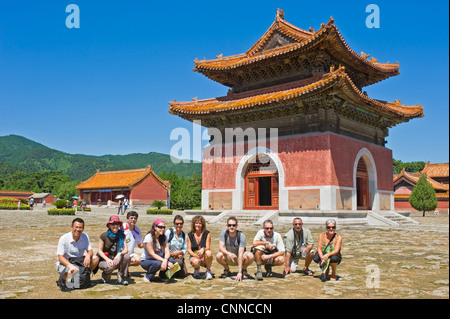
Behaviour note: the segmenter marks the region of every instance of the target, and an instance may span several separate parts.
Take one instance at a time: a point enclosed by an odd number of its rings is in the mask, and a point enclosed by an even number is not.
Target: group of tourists
[[[126,216],[127,222],[123,223],[118,216],[111,216],[106,224],[107,230],[100,235],[97,254],[94,255],[88,235],[84,233],[84,221],[80,218],[75,218],[72,223],[71,232],[64,234],[59,241],[57,251],[58,258],[56,269],[64,280],[79,269],[70,261],[76,258],[80,259],[83,266],[95,274],[100,268],[102,281],[106,283],[110,282],[112,273],[117,269],[117,283],[127,285],[130,277],[129,266],[140,266],[146,271],[143,282],[167,281],[173,277],[184,278],[189,275],[185,259],[186,255],[190,264],[194,269],[193,278],[211,280],[215,277],[211,270],[214,256],[211,250],[211,234],[206,228],[206,219],[202,216],[192,217],[190,233],[183,232],[184,218],[178,214],[173,221],[173,227],[167,228],[163,219],[155,219],[149,231],[144,237],[137,225],[138,215],[135,211],[129,211]],[[221,231],[219,239],[219,250],[215,257],[216,261],[224,268],[220,278],[232,277],[231,267],[237,267],[236,282],[251,277],[246,269],[255,261],[257,269],[255,278],[262,281],[264,277],[273,276],[272,266],[284,266],[283,276],[296,272],[300,260],[304,260],[303,275],[313,276],[314,272],[309,269],[311,262],[316,262],[322,270],[321,279],[337,280],[336,269],[342,259],[341,252],[342,236],[336,234],[336,221],[332,219],[326,220],[326,231],[320,234],[316,253],[314,249],[314,242],[310,230],[304,226],[301,218],[293,218],[293,228],[286,233],[284,242],[281,235],[275,231],[272,220],[266,220],[255,236],[250,251],[247,251],[247,239],[244,233],[238,229],[238,220],[234,217],[229,217],[225,229]],[[140,256],[134,252],[136,246],[144,250]],[[200,271],[201,267],[206,268],[206,272],[201,275]],[[263,276],[262,267],[264,266],[265,273]]]

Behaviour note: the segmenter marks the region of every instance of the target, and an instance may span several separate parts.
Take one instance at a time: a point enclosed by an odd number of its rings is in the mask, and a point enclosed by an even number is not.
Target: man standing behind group
[[[253,262],[254,258],[253,254],[250,252],[245,252],[246,246],[247,244],[246,237],[242,232],[237,230],[238,224],[236,217],[230,217],[227,221],[227,229],[221,231],[219,242],[219,251],[215,258],[224,268],[224,272],[221,276],[221,278],[231,277],[230,266],[238,266],[238,273],[235,279],[237,281],[248,278],[247,267]]]
[[[126,242],[128,247],[128,253],[130,256],[131,261],[130,262],[130,266],[140,266],[140,256],[134,252],[135,246],[142,248],[144,247],[143,243],[142,234],[140,230],[136,224],[138,220],[138,214],[134,211],[128,212],[126,217],[127,221],[123,227],[126,238]],[[129,277],[128,268],[124,276],[125,277]]]
[[[93,256],[93,251],[91,247],[89,238],[87,234],[83,233],[84,229],[84,221],[80,218],[75,218],[72,222],[71,231],[60,237],[57,248],[57,252],[58,260],[56,264],[56,270],[61,274],[68,266],[69,270],[64,276],[63,280],[73,273],[78,271],[78,267],[70,263],[68,259],[85,256],[83,263],[86,268],[93,270],[97,266],[99,259],[95,256]]]
[[[314,273],[308,268],[313,258],[314,251],[313,250],[314,242],[310,230],[304,227],[303,228],[303,223],[301,218],[295,218],[293,221],[293,228],[286,235],[286,257],[284,274],[286,275],[291,272],[295,272],[298,266],[299,259],[305,259],[305,266],[303,270],[304,275],[312,276]]]
[[[174,263],[178,263],[181,269],[175,273],[174,277],[179,278],[183,278],[188,275],[188,271],[186,266],[184,257],[187,251],[187,245],[186,234],[182,230],[184,224],[184,220],[182,216],[176,215],[173,222],[174,226],[166,231],[165,235],[169,244],[170,256],[174,259]]]
[[[272,276],[272,266],[284,265],[284,257],[285,247],[281,235],[274,231],[273,223],[270,219],[263,222],[263,228],[258,231],[254,239],[252,248],[257,266],[256,280],[263,280],[261,265],[264,264],[266,272],[266,277]]]

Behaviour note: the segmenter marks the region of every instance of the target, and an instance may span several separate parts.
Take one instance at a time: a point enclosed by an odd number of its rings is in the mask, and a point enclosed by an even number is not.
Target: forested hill
[[[163,170],[167,173],[174,172],[181,176],[190,176],[194,173],[201,175],[202,164],[197,162],[191,163],[185,163],[173,164],[169,155],[153,152],[146,154],[138,153],[126,155],[111,155],[97,156],[74,154],[70,154],[55,150],[21,136],[13,135],[0,137],[0,163],[8,164],[11,169],[16,169],[34,172],[47,171],[58,171],[69,176],[73,180],[81,181],[85,180],[91,176],[99,169],[103,171],[143,168],[150,164],[153,170],[159,175]]]

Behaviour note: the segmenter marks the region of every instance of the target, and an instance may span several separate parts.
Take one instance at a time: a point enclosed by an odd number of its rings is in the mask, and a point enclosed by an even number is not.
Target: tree
[[[201,206],[202,176],[195,173],[190,177],[186,177],[182,176],[181,178],[174,172],[169,173],[161,172],[160,177],[164,180],[169,180],[171,184],[170,196],[171,208],[178,209],[190,209],[196,207]]]
[[[58,184],[57,185],[53,191],[53,194],[59,198],[64,199],[69,199],[73,196],[77,196],[78,192],[75,187],[78,185],[78,182],[67,182]]]
[[[393,168],[394,174],[399,174],[402,170],[404,167],[407,172],[419,172],[423,170],[425,166],[425,162],[421,161],[409,162],[405,162],[405,163],[400,160],[393,159]]]
[[[433,187],[427,180],[427,176],[424,174],[422,174],[417,184],[413,189],[411,193],[409,198],[409,202],[413,208],[419,211],[423,211],[423,217],[425,217],[425,212],[435,210],[438,204],[436,195],[435,191]]]
[[[156,200],[152,202],[151,206],[156,207],[157,207],[158,210],[165,206],[166,205],[165,201],[160,200]]]

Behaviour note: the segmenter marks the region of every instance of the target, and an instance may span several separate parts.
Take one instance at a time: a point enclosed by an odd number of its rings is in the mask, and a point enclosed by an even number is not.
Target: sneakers
[[[198,269],[196,269],[192,275],[193,278],[196,279],[204,279],[204,278],[200,273]]]
[[[144,275],[143,282],[150,283],[151,281],[152,280],[148,279],[146,275]]]
[[[108,275],[104,272],[102,272],[102,277],[101,279],[102,283],[106,283],[104,284],[108,283],[109,279],[110,281],[111,276],[110,274]]]
[[[194,271],[194,273],[192,275],[194,279],[205,279],[210,280],[214,278],[214,276],[209,269],[208,269],[204,275],[201,275],[199,271]]]
[[[117,274],[117,283],[123,285],[128,285],[128,281],[127,281],[120,276],[120,274]]]

